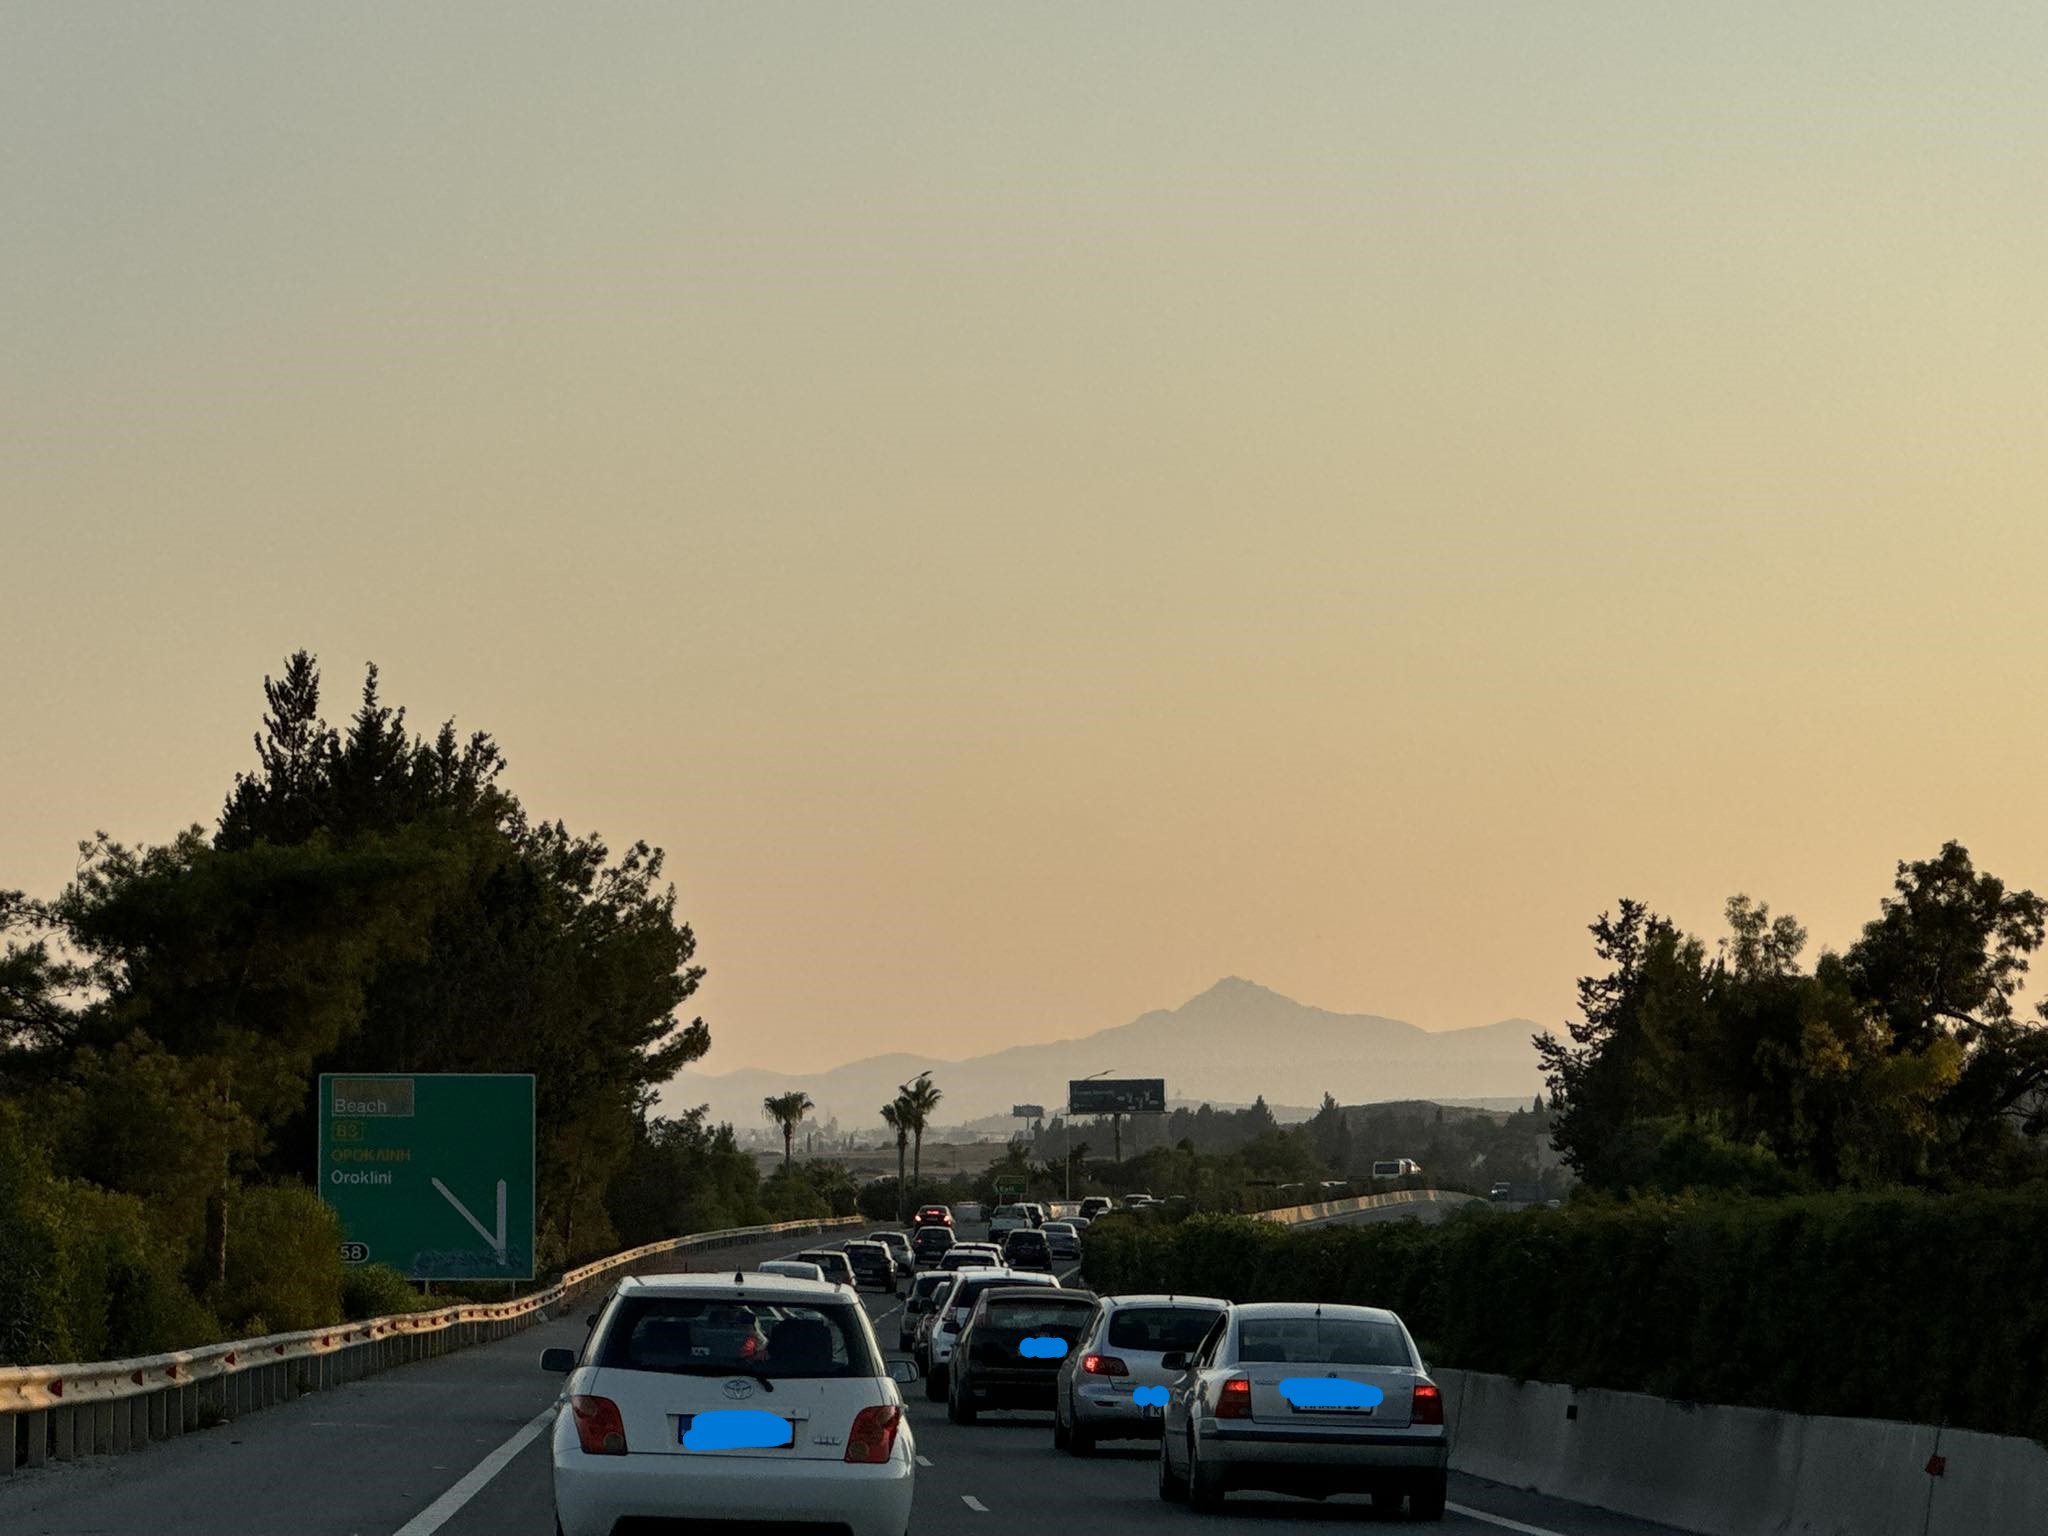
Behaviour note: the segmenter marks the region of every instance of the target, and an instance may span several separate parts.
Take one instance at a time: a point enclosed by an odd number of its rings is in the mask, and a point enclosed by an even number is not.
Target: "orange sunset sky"
[[[261,713],[260,679],[302,644],[320,655],[337,719],[373,658],[414,723],[491,730],[534,814],[665,847],[708,972],[709,1068],[822,1066],[887,1049],[955,1056],[1105,1027],[1239,973],[1307,1002],[1443,1027],[1566,1016],[1599,908],[1635,894],[1702,931],[1744,890],[1845,945],[1907,859],[1956,837],[2008,881],[2048,888],[2041,614],[2048,545],[2048,10],[2031,5],[837,7],[826,5],[532,7],[493,5],[6,6],[0,33],[0,885],[55,895],[89,833],[152,841],[215,815]]]

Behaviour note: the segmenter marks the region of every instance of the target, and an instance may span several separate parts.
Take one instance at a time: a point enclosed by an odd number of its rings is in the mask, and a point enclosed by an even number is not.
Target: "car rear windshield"
[[[948,1229],[941,1227],[928,1227],[920,1229],[912,1241],[914,1247],[951,1246],[956,1240],[954,1234]]]
[[[962,1280],[958,1284],[951,1300],[952,1308],[972,1308],[984,1291],[1002,1286],[1019,1285],[1028,1285],[1034,1282],[1013,1277],[1000,1277],[986,1279]]]
[[[675,1374],[744,1375],[774,1379],[872,1376],[877,1373],[854,1307],[842,1305],[801,1305],[684,1297],[627,1297],[615,1306],[595,1363],[603,1367]]]
[[[1006,1249],[1027,1249],[1044,1247],[1046,1240],[1044,1234],[1038,1231],[1026,1229],[1011,1233],[1006,1242]]]
[[[1303,1318],[1247,1319],[1240,1323],[1238,1357],[1241,1362],[1321,1363],[1343,1365],[1410,1367],[1414,1363],[1401,1330],[1392,1324],[1356,1319],[1307,1317]]]
[[[1190,1353],[1198,1347],[1220,1313],[1211,1308],[1160,1306],[1123,1308],[1115,1312],[1109,1323],[1108,1346],[1114,1349],[1167,1353],[1176,1352]]]
[[[1081,1300],[1062,1301],[1050,1294],[1044,1299],[1004,1299],[990,1301],[987,1310],[987,1321],[991,1326],[1008,1329],[1077,1328],[1084,1324],[1093,1310],[1093,1303]]]

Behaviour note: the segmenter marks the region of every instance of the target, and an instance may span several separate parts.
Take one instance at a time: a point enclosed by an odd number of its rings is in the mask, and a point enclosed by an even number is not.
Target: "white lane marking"
[[[554,1420],[557,1408],[552,1405],[524,1425],[421,1512],[399,1529],[395,1536],[431,1536],[463,1507]]]
[[[921,1453],[915,1456],[916,1461],[919,1466],[928,1468],[933,1465],[930,1459]]]
[[[962,1494],[962,1500],[971,1510],[982,1513],[990,1512],[975,1496]]]
[[[1446,1502],[1445,1509],[1464,1517],[1474,1519],[1520,1533],[1524,1536],[1561,1536],[1561,1534],[1543,1527],[1528,1524],[1457,1503]]]

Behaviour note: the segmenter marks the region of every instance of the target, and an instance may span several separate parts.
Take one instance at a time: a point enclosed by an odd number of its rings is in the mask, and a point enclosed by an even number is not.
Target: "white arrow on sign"
[[[508,1189],[506,1180],[498,1180],[496,1186],[496,1207],[497,1229],[495,1235],[482,1224],[454,1193],[436,1176],[430,1179],[433,1186],[474,1229],[492,1249],[498,1263],[503,1264],[507,1261],[507,1215]]]

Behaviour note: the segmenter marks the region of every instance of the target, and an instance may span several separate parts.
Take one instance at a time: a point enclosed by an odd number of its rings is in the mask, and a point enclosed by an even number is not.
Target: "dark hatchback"
[[[1025,1287],[996,1287],[982,1293],[957,1345],[948,1386],[948,1417],[957,1424],[972,1424],[980,1408],[1053,1408],[1060,1364],[1084,1334],[1097,1311],[1097,1296],[1087,1291]]]
[[[1008,1268],[1050,1273],[1053,1269],[1053,1256],[1050,1243],[1043,1232],[1035,1229],[1021,1228],[1010,1232],[1004,1240],[1002,1262]]]
[[[894,1258],[887,1247],[880,1242],[853,1240],[844,1244],[844,1250],[854,1275],[856,1287],[871,1286],[894,1293],[896,1287],[896,1267]]]
[[[949,1228],[941,1226],[919,1227],[912,1236],[911,1245],[916,1263],[922,1267],[934,1267],[957,1242],[954,1232]]]

